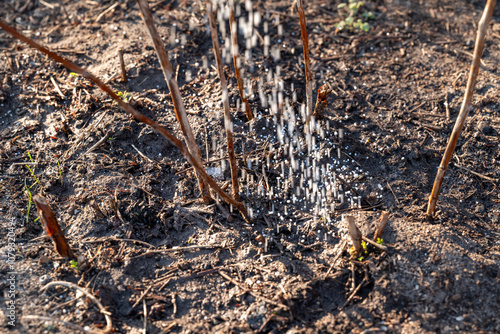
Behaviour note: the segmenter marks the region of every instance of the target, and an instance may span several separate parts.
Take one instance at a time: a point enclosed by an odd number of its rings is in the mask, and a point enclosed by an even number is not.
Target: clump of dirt
[[[499,130],[497,51],[498,11],[493,17],[472,109],[444,180],[435,221],[426,221],[424,214],[434,177],[461,103],[473,51],[476,26],[484,5],[482,1],[429,1],[419,4],[407,1],[364,1],[361,10],[373,13],[369,31],[336,29],[347,13],[336,9],[340,1],[318,1],[305,4],[315,90],[327,82],[333,89],[321,120],[316,120],[313,134],[304,133],[305,77],[297,9],[282,1],[245,2],[236,6],[245,87],[255,119],[247,122],[233,73],[226,11],[218,11],[219,29],[229,88],[242,197],[255,218],[251,225],[224,203],[202,205],[192,168],[172,144],[122,111],[93,85],[0,31],[0,108],[0,214],[5,232],[0,269],[6,279],[1,283],[2,327],[16,333],[76,332],[65,322],[85,328],[103,329],[107,321],[96,305],[77,291],[60,287],[41,290],[48,282],[63,281],[74,283],[94,294],[110,314],[115,333],[270,332],[274,333],[365,332],[498,332],[500,259],[498,138]],[[23,33],[96,74],[122,95],[131,96],[136,108],[182,138],[167,87],[135,1],[72,1],[48,2],[8,0],[0,4],[3,19]],[[226,155],[220,84],[215,67],[203,2],[159,1],[150,4],[176,73],[188,115],[208,171],[224,189],[230,189],[230,175]],[[74,252],[87,260],[78,266],[58,257],[40,224],[29,199],[36,193],[45,196],[55,211]],[[364,236],[372,237],[382,210],[391,214],[382,239],[387,252],[368,244],[364,257],[350,260],[350,242],[341,215],[353,215]],[[118,50],[123,48],[129,81],[121,82]]]

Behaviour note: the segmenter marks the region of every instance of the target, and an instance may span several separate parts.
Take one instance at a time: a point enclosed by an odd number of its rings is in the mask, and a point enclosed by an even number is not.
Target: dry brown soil
[[[253,209],[255,219],[250,225],[226,205],[203,205],[190,165],[172,144],[122,111],[93,85],[0,31],[0,197],[1,243],[0,320],[2,333],[76,333],[56,319],[94,330],[105,327],[105,320],[94,302],[68,287],[41,288],[53,281],[73,282],[93,294],[109,312],[115,333],[214,333],[270,332],[275,333],[500,333],[499,160],[500,109],[499,104],[500,8],[493,15],[472,109],[445,178],[435,221],[426,220],[424,214],[436,171],[460,107],[473,51],[476,29],[485,1],[365,1],[363,8],[374,13],[370,32],[336,31],[335,24],[341,20],[336,1],[308,1],[306,7],[315,89],[327,81],[333,88],[314,148],[298,153],[299,171],[290,175],[286,144],[280,144],[276,135],[280,122],[259,96],[259,91],[273,99],[281,93],[297,115],[304,100],[304,70],[297,10],[287,1],[253,1],[252,11],[262,13],[250,59],[242,62],[247,87],[254,90],[249,102],[257,118],[249,123],[238,106],[237,87],[231,63],[226,66],[235,136],[244,202]],[[85,0],[1,0],[0,17],[30,37],[103,78],[115,91],[130,92],[138,109],[181,137],[168,90],[135,1]],[[177,75],[192,126],[206,162],[226,156],[220,85],[205,19],[205,1],[152,1],[154,15]],[[88,262],[75,268],[55,253],[28,195],[41,194],[51,203],[75,252]],[[353,215],[364,234],[371,237],[382,210],[391,212],[383,238],[387,253],[371,247],[363,260],[353,266],[345,245],[347,237],[341,214]],[[304,192],[293,201],[301,173],[313,164],[317,164],[322,204],[304,200]],[[207,164],[211,173],[223,169],[217,181],[229,191],[229,168],[221,160]],[[123,47],[130,81],[120,83],[118,49]],[[280,50],[280,59],[264,55],[263,41],[267,33],[273,51]],[[8,231],[15,233],[15,252],[9,252]],[[9,308],[15,302],[15,327],[9,325]],[[302,120],[297,116],[295,133],[302,137]],[[332,185],[344,196],[344,203],[334,196]],[[240,33],[240,49],[243,54],[247,43]],[[242,0],[241,15],[245,21],[248,15]],[[35,319],[27,316],[47,316],[54,321]],[[12,271],[17,272],[13,281],[8,280]]]

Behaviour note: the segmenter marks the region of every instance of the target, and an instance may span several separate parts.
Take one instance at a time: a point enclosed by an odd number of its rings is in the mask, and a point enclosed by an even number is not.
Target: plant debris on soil
[[[444,180],[434,220],[424,215],[438,166],[462,102],[479,19],[486,1],[363,1],[358,13],[372,13],[362,29],[337,29],[347,14],[337,8],[343,1],[304,1],[315,103],[320,86],[331,91],[320,98],[321,112],[306,132],[306,83],[299,15],[292,1],[235,1],[242,79],[253,118],[248,122],[246,106],[241,103],[233,64],[228,12],[219,6],[215,14],[228,89],[241,198],[253,220],[247,223],[237,210],[220,200],[204,205],[193,169],[175,146],[122,110],[95,85],[0,30],[0,214],[3,233],[1,255],[0,333],[63,333],[113,331],[117,333],[472,333],[500,333],[500,192],[500,136],[499,8],[495,10],[489,28],[472,107]],[[46,47],[98,76],[128,103],[181,138],[170,94],[136,1],[86,0],[37,1],[1,0],[0,19]],[[166,46],[207,172],[228,194],[231,190],[221,87],[212,46],[205,1],[158,0],[150,2],[155,22]],[[40,221],[33,198],[41,195],[51,207],[77,260],[61,258]],[[353,219],[363,237],[362,247],[354,251],[343,215]],[[371,241],[383,212],[390,214],[381,239]],[[119,51],[122,50],[128,82],[122,79]]]

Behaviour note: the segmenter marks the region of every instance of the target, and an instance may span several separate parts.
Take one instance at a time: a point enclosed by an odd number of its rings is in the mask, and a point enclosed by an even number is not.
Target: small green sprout
[[[69,262],[71,267],[77,270],[78,270],[78,262],[75,260],[70,260],[70,262]]]
[[[79,76],[80,75],[74,72],[70,72],[70,75],[76,77],[77,77]]]
[[[361,243],[361,245],[363,249],[365,254],[369,253],[368,252],[367,245],[366,241],[363,240]]]
[[[133,100],[133,94],[129,92],[123,92],[119,91],[117,94],[124,102],[129,103]]]
[[[375,15],[370,11],[368,12],[363,12],[363,14],[362,15],[365,20],[371,20],[375,19]]]
[[[345,19],[336,24],[336,29],[341,30],[347,29],[348,30],[359,30],[365,32],[369,32],[370,26],[367,21],[375,18],[375,16],[372,12],[368,11],[363,11],[361,14],[362,18],[357,18],[363,5],[364,5],[362,1],[348,0],[348,3],[342,3],[337,6],[341,15],[348,15]]]
[[[29,170],[34,179],[35,179],[36,183],[40,184],[40,183],[39,179],[38,179],[29,165],[26,165],[26,166]],[[32,163],[33,163],[33,160],[30,153],[28,151],[27,153],[29,158]]]
[[[384,242],[382,238],[377,238],[376,242],[381,245],[383,245]]]
[[[362,256],[356,259],[360,262],[362,262],[364,259],[364,257]]]

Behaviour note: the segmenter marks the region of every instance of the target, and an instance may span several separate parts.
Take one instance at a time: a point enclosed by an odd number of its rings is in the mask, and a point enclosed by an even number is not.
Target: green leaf
[[[70,260],[70,262],[69,262],[71,267],[77,269],[78,271],[78,262],[74,260]]]
[[[369,31],[370,27],[370,25],[366,22],[362,24],[361,29],[362,31],[367,32]]]
[[[344,8],[348,5],[345,3],[341,3],[339,4],[338,4],[337,8],[340,9]]]
[[[354,20],[354,18],[350,16],[345,19],[345,23],[348,25],[352,25]]]

